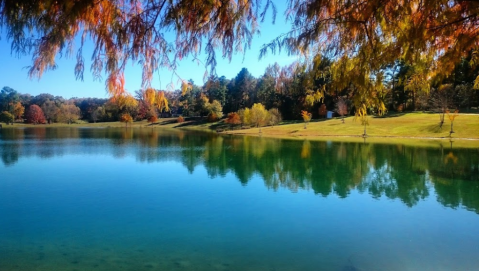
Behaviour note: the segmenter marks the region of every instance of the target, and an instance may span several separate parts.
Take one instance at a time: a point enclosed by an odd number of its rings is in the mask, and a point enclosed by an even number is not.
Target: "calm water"
[[[479,149],[456,149],[447,142],[437,143],[437,148],[427,148],[361,143],[341,143],[279,140],[260,138],[222,136],[182,131],[164,131],[148,129],[55,129],[37,128],[0,131],[0,270],[50,271],[61,270],[129,270],[133,271],[166,270],[319,270],[353,271],[384,270],[479,270]]]

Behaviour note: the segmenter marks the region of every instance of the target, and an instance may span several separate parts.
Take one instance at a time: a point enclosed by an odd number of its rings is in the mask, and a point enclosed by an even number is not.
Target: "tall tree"
[[[25,107],[20,103],[22,102],[15,102],[13,106],[13,114],[16,120],[17,118],[17,120],[21,119],[25,111]]]
[[[80,120],[80,109],[71,102],[67,103],[66,103],[61,106],[57,116],[57,120],[60,122],[66,123],[70,124],[76,122],[79,118]]]
[[[17,91],[9,87],[5,86],[0,92],[0,110],[5,111],[7,111],[13,114],[14,106],[19,100],[19,95]]]
[[[426,63],[427,71],[425,78],[443,77],[451,73],[457,63],[472,50],[476,50],[479,39],[479,30],[476,26],[479,21],[479,6],[475,1],[449,0],[410,0],[327,1],[289,0],[286,16],[293,24],[292,30],[265,45],[262,50],[263,56],[270,48],[274,51],[280,47],[287,49],[290,54],[314,55],[318,53],[334,56],[338,61],[332,70],[334,86],[340,89],[353,85],[355,90],[353,101],[358,114],[366,113],[366,107],[377,107],[379,112],[383,111],[383,102],[375,98],[381,84],[377,79],[383,71],[384,67],[400,59],[409,64],[420,62]],[[479,53],[475,59],[479,59]]]
[[[55,121],[56,121],[57,115],[59,113],[60,109],[54,101],[47,99],[41,106],[41,108],[43,111],[47,121],[49,124]]]
[[[38,105],[34,104],[32,105],[30,105],[26,114],[26,119],[25,119],[27,123],[38,124],[45,124],[46,122],[46,120],[44,114],[42,110]]]

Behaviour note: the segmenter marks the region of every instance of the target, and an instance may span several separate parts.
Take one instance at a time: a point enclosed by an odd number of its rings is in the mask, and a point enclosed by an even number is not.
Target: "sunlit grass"
[[[479,115],[475,114],[461,114],[455,118],[453,128],[454,132],[450,138],[450,122],[446,114],[442,129],[439,125],[440,120],[438,114],[422,113],[407,113],[409,114],[395,115],[380,118],[374,117],[369,117],[369,123],[366,127],[367,138],[368,142],[403,142],[414,140],[416,143],[418,140],[427,141],[433,139],[441,139],[457,141],[460,139],[465,142],[459,144],[464,146],[475,145],[479,145],[478,141],[479,137]],[[346,117],[344,125],[339,118],[318,120],[313,120],[308,124],[306,129],[304,129],[304,123],[299,122],[271,127],[263,127],[261,136],[271,137],[305,139],[314,140],[314,139],[346,141],[364,141],[363,137],[364,127],[359,119],[354,120],[354,117]],[[253,127],[252,129],[229,131],[227,133],[236,134],[259,135],[259,129]]]
[[[407,113],[409,114],[391,115],[384,117],[369,117],[369,124],[366,128],[368,142],[402,142],[412,140],[416,142],[419,140],[426,141],[433,139],[452,140],[454,141],[463,140],[466,142],[457,144],[467,146],[473,144],[479,144],[479,114],[460,114],[455,119],[453,128],[454,132],[450,138],[450,121],[446,115],[442,129],[439,125],[439,115],[428,113]],[[352,117],[346,117],[344,125],[339,118],[330,119],[312,120],[304,130],[304,122],[294,121],[275,126],[263,127],[260,136],[281,138],[317,140],[364,141],[363,136],[364,127],[359,119]],[[214,123],[208,123],[204,120],[188,121],[181,123],[177,123],[176,118],[163,118],[154,123],[143,121],[129,123],[127,127],[136,128],[151,128],[155,129],[172,128],[194,129],[208,131],[220,131],[228,134],[251,135],[260,135],[258,128],[242,129],[238,126],[234,131],[222,121]],[[104,122],[102,123],[62,124],[53,124],[35,125],[27,124],[3,125],[4,128],[21,127],[126,127],[125,123],[117,122]]]

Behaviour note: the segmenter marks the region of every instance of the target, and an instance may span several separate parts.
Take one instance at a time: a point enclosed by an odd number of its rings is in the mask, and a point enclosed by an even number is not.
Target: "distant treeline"
[[[120,101],[116,98],[107,99],[91,98],[75,98],[67,99],[49,94],[42,94],[35,96],[20,93],[9,87],[3,87],[0,93],[1,122],[25,121],[31,123],[49,123],[58,122],[71,123],[80,121],[91,122],[119,121],[121,116],[127,114],[134,120],[141,120],[150,118],[176,116],[206,116],[210,115],[221,116],[247,108],[252,108],[254,104],[262,104],[266,110],[276,108],[283,119],[300,119],[302,110],[311,112],[313,118],[325,117],[327,111],[334,111],[343,115],[354,114],[357,95],[354,85],[341,89],[333,89],[331,82],[334,75],[330,71],[334,61],[324,58],[313,67],[295,63],[281,68],[278,64],[270,65],[262,76],[256,78],[244,67],[235,78],[229,79],[223,76],[210,76],[201,87],[190,80],[188,89],[166,91],[156,90],[158,94],[164,95],[161,106],[155,104],[155,100],[148,98],[148,90],[137,90],[133,96],[134,102]],[[380,92],[376,89],[374,95],[362,98],[376,100],[367,110],[369,114],[377,114],[381,111],[411,111],[418,110],[440,112],[450,109],[470,110],[479,106],[479,92],[473,84],[478,70],[469,66],[470,59],[463,59],[456,67],[451,76],[442,78],[432,85],[416,77],[415,67],[409,66],[399,61],[390,67],[385,67]],[[376,107],[378,101],[385,105],[383,109]]]

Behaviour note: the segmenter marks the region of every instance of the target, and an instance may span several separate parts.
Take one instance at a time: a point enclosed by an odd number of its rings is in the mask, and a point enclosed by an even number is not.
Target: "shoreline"
[[[3,125],[2,130],[20,128],[111,128],[146,129],[179,129],[208,132],[220,135],[252,136],[270,138],[299,140],[328,141],[387,143],[437,142],[446,143],[455,142],[464,147],[479,147],[479,116],[475,114],[461,114],[454,123],[454,132],[450,138],[450,125],[447,119],[441,128],[438,124],[437,114],[417,113],[407,113],[409,114],[396,115],[380,118],[371,117],[367,127],[367,136],[363,138],[364,126],[358,121],[354,121],[354,117],[345,118],[346,122],[342,123],[340,119],[327,119],[315,120],[309,123],[306,129],[304,123],[296,121],[284,122],[280,125],[257,128],[233,128],[222,120],[211,124],[202,119],[189,120],[178,124],[174,118],[164,118],[155,123],[149,123],[145,120],[134,122],[125,127],[125,123],[115,122],[69,124],[60,123],[35,125],[31,124],[16,123],[12,125]]]

